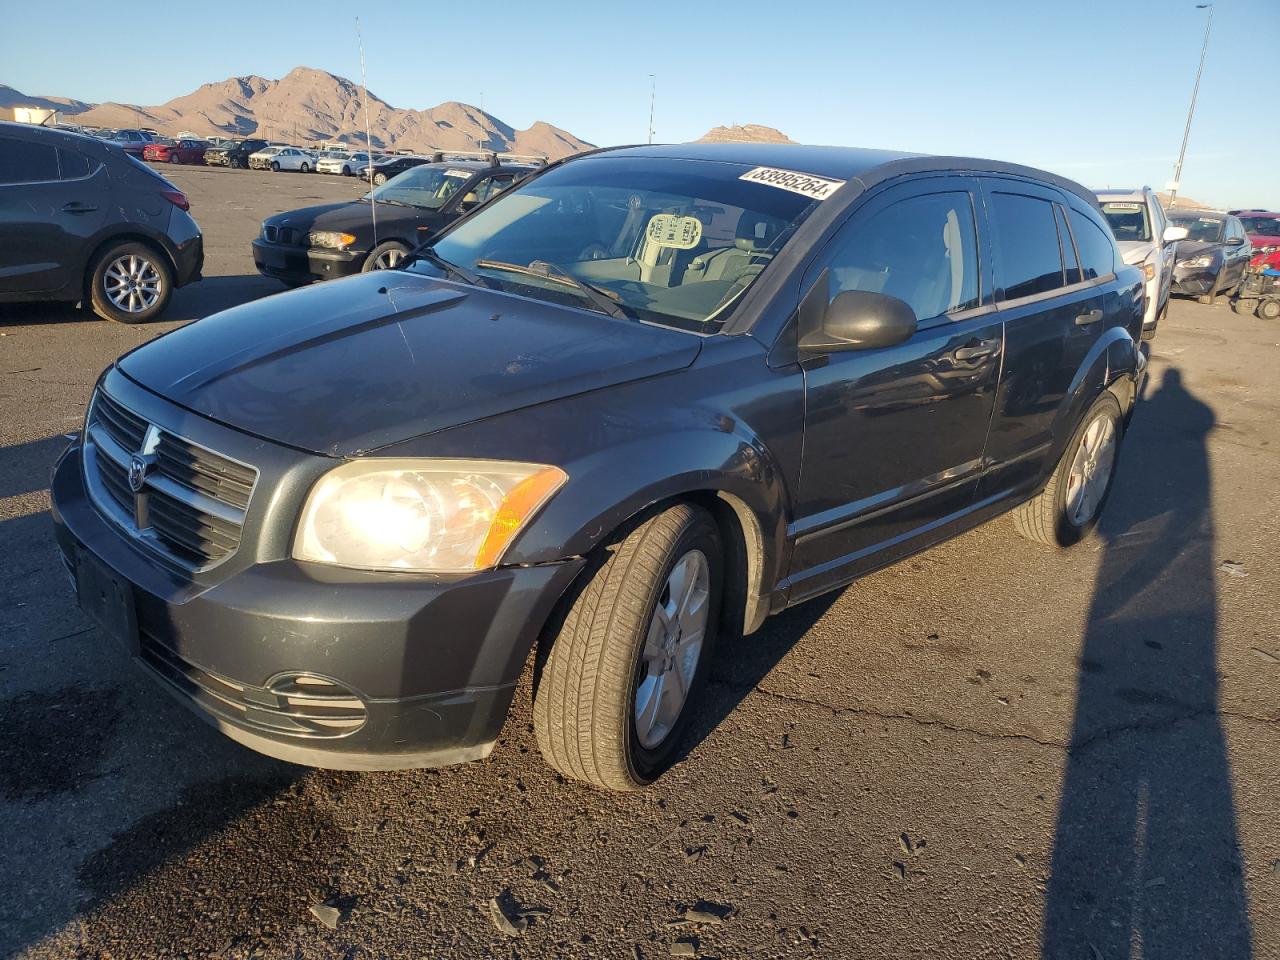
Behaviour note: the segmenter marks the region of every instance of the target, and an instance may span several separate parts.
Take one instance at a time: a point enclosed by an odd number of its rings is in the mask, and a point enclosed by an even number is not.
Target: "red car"
[[[195,164],[203,163],[205,149],[209,145],[202,141],[191,139],[183,139],[175,141],[150,143],[143,148],[142,155],[145,160],[155,162],[186,163]]]

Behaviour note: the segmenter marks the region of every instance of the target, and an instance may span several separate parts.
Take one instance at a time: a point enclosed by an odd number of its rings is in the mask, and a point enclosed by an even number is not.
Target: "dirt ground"
[[[299,205],[359,195],[361,185],[341,178],[177,168],[164,170],[190,195],[207,243],[206,281],[178,292],[168,320],[138,328],[102,323],[69,307],[0,307],[0,719],[0,953],[33,958],[665,957],[685,950],[702,957],[1037,957],[1064,960],[1280,958],[1280,575],[1273,563],[1280,532],[1280,325],[1179,299],[1153,344],[1152,380],[1127,437],[1116,487],[1097,537],[1068,552],[1047,551],[1018,537],[1006,518],[779,617],[721,654],[683,761],[645,793],[611,796],[556,777],[538,757],[525,689],[490,759],[440,771],[358,774],[313,771],[265,759],[232,743],[170,699],[87,624],[57,560],[48,511],[47,469],[82,416],[96,375],[121,352],[180,323],[282,289],[254,273],[249,244],[263,216]]]

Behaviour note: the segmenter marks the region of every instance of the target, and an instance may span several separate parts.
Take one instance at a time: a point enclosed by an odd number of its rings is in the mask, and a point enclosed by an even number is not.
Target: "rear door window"
[[[1074,209],[1069,210],[1069,220],[1072,233],[1075,239],[1085,280],[1094,280],[1114,274],[1116,267],[1116,248],[1111,238],[1090,218]]]
[[[1012,300],[1053,291],[1065,285],[1064,269],[1053,202],[1039,197],[1007,192],[992,192],[991,197],[991,215],[995,249],[996,299]]]
[[[59,169],[56,149],[51,145],[23,140],[0,137],[0,184],[13,184],[55,181],[59,179]]]

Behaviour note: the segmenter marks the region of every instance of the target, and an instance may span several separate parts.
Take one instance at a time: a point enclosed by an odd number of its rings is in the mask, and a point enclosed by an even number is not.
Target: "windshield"
[[[1137,201],[1102,202],[1101,208],[1118,241],[1151,241],[1151,231],[1145,203]]]
[[[439,209],[473,176],[473,170],[439,166],[416,166],[392,178],[366,196],[381,202],[399,203],[426,209]]]
[[[700,330],[723,320],[730,307],[766,267],[800,222],[840,183],[793,172],[723,162],[602,156],[570,162],[502,195],[438,241],[433,253],[501,288],[562,302],[584,304],[583,286],[610,300],[630,316]],[[432,269],[421,262],[410,269]]]
[[[1214,242],[1220,242],[1223,235],[1224,221],[1216,218],[1208,217],[1199,217],[1188,215],[1172,215],[1170,219],[1171,224],[1187,228],[1188,232],[1187,240],[1193,241]]]
[[[1253,236],[1280,237],[1280,216],[1241,216],[1240,219],[1248,235]]]

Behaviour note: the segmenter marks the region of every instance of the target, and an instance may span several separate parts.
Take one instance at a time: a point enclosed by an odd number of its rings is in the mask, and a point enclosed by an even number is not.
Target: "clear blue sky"
[[[836,2],[617,2],[470,3],[192,2],[66,0],[55,5],[7,4],[0,36],[0,81],[27,93],[156,105],[212,80],[251,73],[277,78],[301,63],[359,79],[354,13],[361,8],[370,90],[397,107],[425,108],[447,99],[476,103],[519,129],[542,118],[597,144],[644,141],[648,122],[650,72],[657,75],[656,139],[692,140],[716,124],[755,122],[777,127],[796,140],[986,156],[1046,167],[1092,186],[1164,185],[1173,173],[1205,21],[1193,1],[1087,0]],[[1182,180],[1187,196],[1221,206],[1280,206],[1280,120],[1273,69],[1280,46],[1280,0],[1217,0],[1214,31]]]

